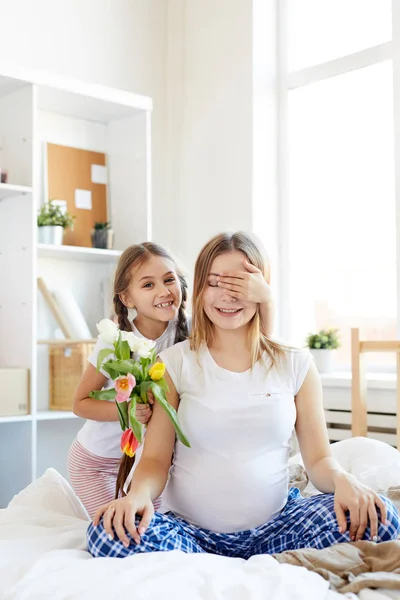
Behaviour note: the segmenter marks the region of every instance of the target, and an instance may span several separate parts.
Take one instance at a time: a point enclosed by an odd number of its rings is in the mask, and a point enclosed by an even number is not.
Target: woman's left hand
[[[386,506],[382,500],[372,489],[358,481],[356,477],[348,473],[339,473],[335,481],[334,506],[340,532],[343,533],[347,530],[347,522],[345,513],[349,510],[350,516],[350,528],[349,533],[351,541],[357,541],[361,540],[369,523],[370,529],[371,540],[376,540],[378,533],[378,519],[377,508],[380,508],[381,522],[385,524],[387,516]]]
[[[219,274],[217,278],[217,286],[229,291],[232,296],[243,301],[255,303],[265,303],[272,300],[272,296],[271,289],[260,270],[246,260],[243,260],[244,270],[240,271],[224,272]]]

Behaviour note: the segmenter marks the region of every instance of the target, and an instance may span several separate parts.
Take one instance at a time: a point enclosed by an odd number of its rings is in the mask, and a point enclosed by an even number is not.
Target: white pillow
[[[7,511],[9,515],[27,510],[31,513],[34,510],[39,510],[47,513],[56,513],[60,515],[82,519],[86,521],[90,520],[86,510],[67,481],[53,468],[49,468],[42,476],[29,485],[13,498],[9,504]]]
[[[381,490],[386,490],[390,487],[395,486],[400,486],[400,452],[391,446],[381,441],[363,437],[355,437],[331,444],[332,454],[338,461],[345,470],[353,474],[363,483],[376,491]],[[304,465],[300,453],[289,460],[289,462]]]

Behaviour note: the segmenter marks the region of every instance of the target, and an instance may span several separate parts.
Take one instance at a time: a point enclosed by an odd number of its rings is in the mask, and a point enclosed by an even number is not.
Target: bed
[[[13,499],[8,508],[0,511],[0,600],[50,600],[113,599],[130,597],[141,600],[268,600],[338,600],[345,597],[363,600],[385,600],[389,597],[400,599],[400,575],[397,583],[399,592],[392,590],[372,591],[364,588],[357,596],[353,594],[345,596],[329,588],[329,582],[322,576],[305,568],[282,562],[271,556],[256,556],[247,561],[208,555],[187,555],[177,552],[141,555],[125,559],[93,559],[85,550],[85,536],[88,518],[85,510],[69,485],[55,470],[49,469],[44,475],[29,486]],[[400,453],[382,442],[360,438],[354,438],[332,445],[334,453],[342,465],[377,490],[397,489],[400,478]],[[291,458],[291,476],[294,483],[303,489],[304,493],[315,493],[311,485],[307,483],[299,455]]]

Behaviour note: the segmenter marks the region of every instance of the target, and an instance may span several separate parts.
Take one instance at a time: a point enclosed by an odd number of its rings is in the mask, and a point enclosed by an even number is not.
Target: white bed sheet
[[[323,578],[303,568],[280,564],[270,556],[256,556],[247,561],[208,555],[189,555],[177,552],[144,554],[124,559],[94,559],[87,553],[85,536],[88,523],[87,513],[69,485],[55,470],[49,469],[45,474],[14,498],[7,509],[0,510],[0,600],[89,600],[131,598],[139,600],[338,600],[345,597],[328,590],[328,584]],[[345,467],[376,489],[385,489],[400,482],[400,453],[383,443],[353,439],[333,446],[335,455]],[[364,594],[361,600],[379,600]]]
[[[85,551],[85,534],[88,522],[86,513],[67,482],[56,471],[49,469],[44,475],[15,498],[7,509],[0,511],[0,598],[7,600],[41,600],[46,599],[93,600],[131,597],[137,600],[333,600],[344,597],[329,591],[327,581],[303,568],[280,564],[270,556],[256,556],[247,561],[208,555],[189,555],[179,552],[145,554],[123,559],[94,559]]]

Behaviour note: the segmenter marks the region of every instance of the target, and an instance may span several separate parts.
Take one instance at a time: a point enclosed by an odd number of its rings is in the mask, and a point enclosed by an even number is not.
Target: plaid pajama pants
[[[180,550],[187,553],[211,553],[231,557],[247,558],[259,554],[272,554],[307,547],[320,549],[338,543],[351,541],[348,532],[340,534],[335,516],[333,494],[322,494],[304,499],[297,488],[290,488],[287,504],[278,516],[265,524],[250,530],[231,533],[218,533],[194,526],[170,512],[165,514],[155,513],[149,527],[143,536],[138,546],[132,539],[127,549],[117,538],[109,540],[101,522],[96,528],[90,523],[87,534],[88,550],[95,557],[123,557],[144,552]],[[378,535],[380,541],[388,541],[398,538],[400,531],[400,519],[397,510],[390,500],[382,497],[387,507],[387,525],[379,524]],[[362,539],[370,539],[369,528]]]

